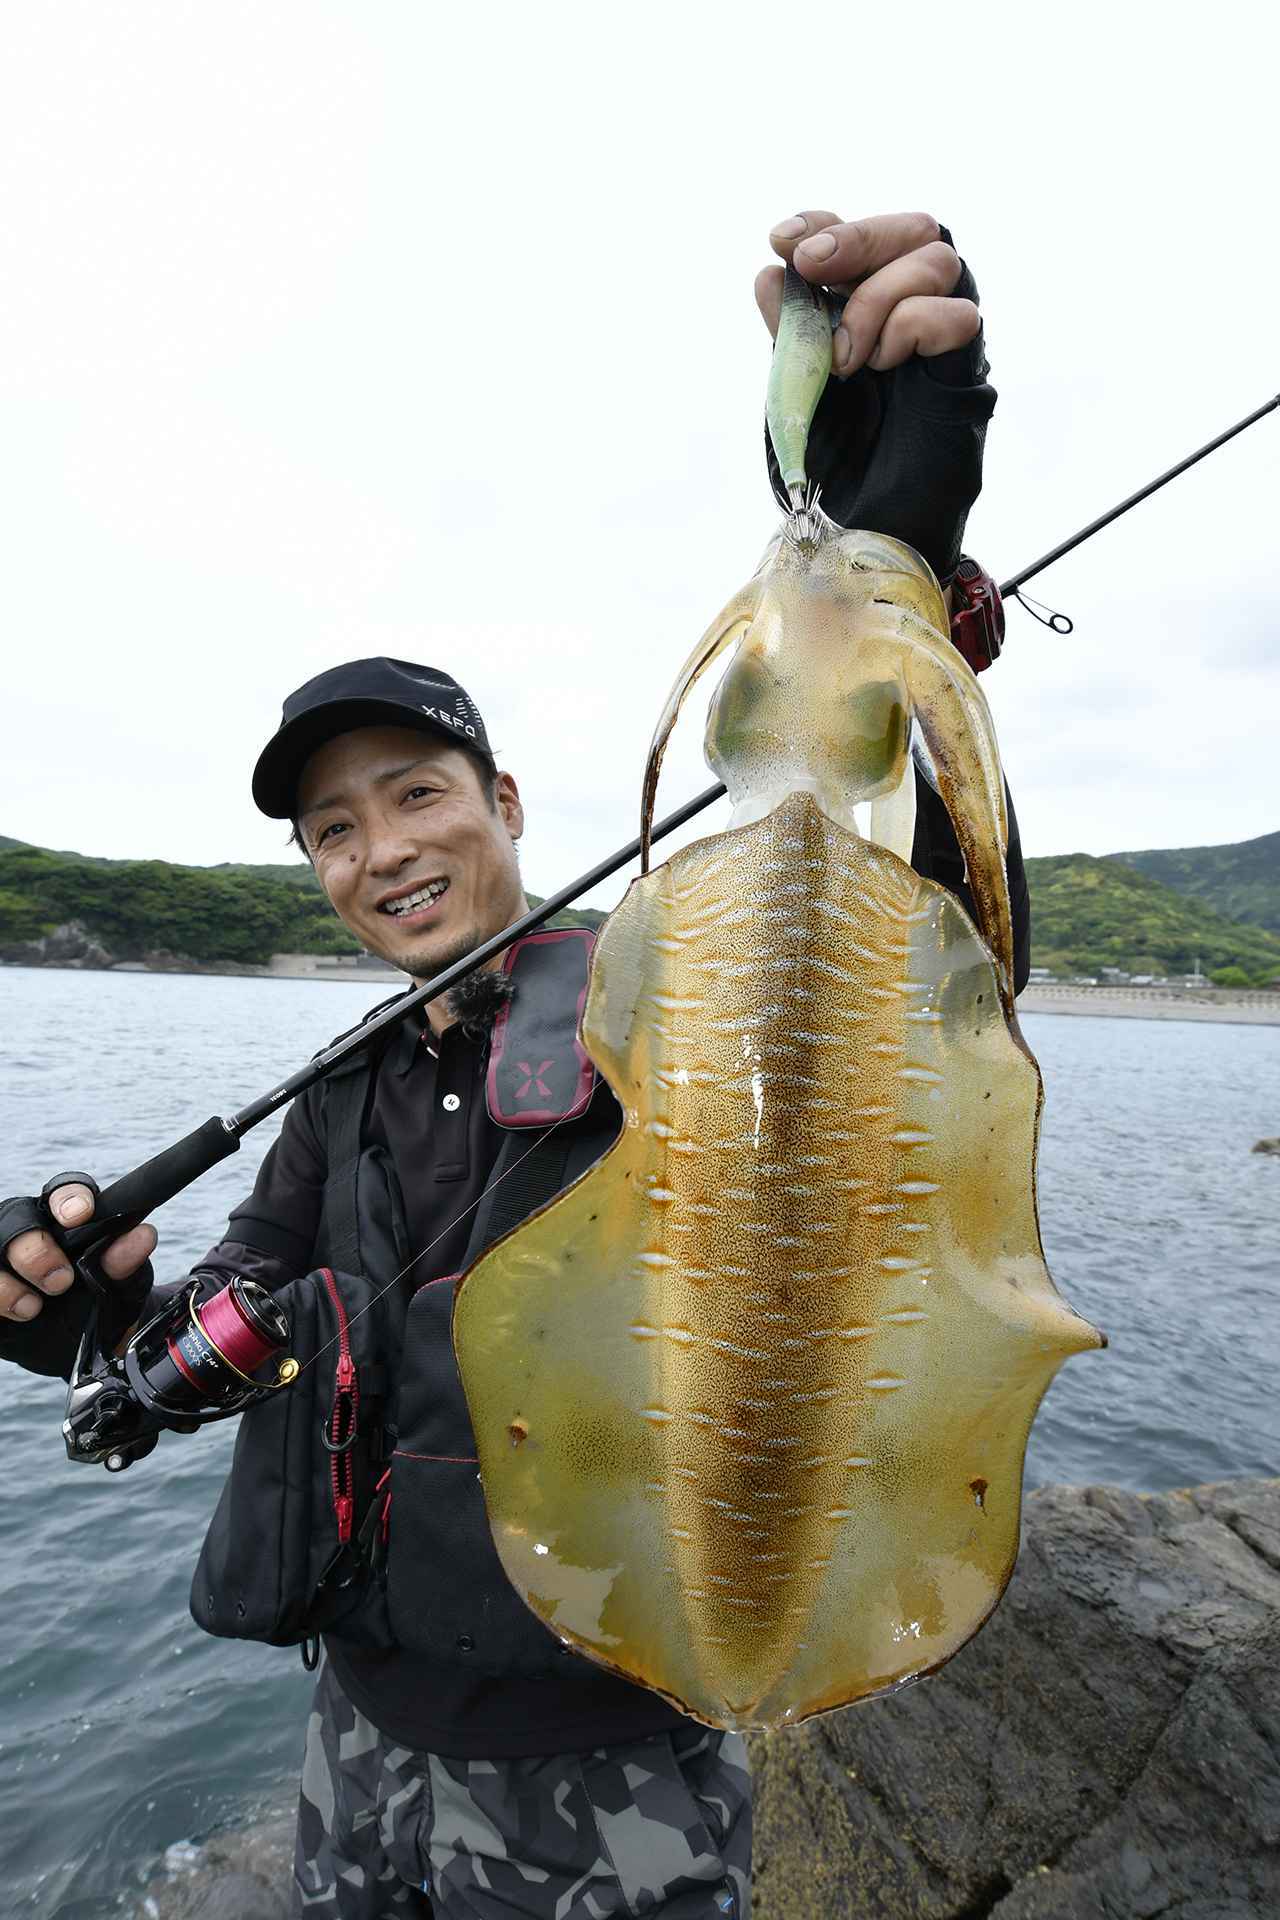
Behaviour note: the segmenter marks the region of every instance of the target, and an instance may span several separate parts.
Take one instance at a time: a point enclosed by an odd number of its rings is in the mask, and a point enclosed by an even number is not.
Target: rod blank
[[[1204,445],[1073,535],[1004,583],[999,588],[1002,597],[1008,596],[1041,571],[1068,553],[1231,439],[1280,406],[1280,395],[1276,395],[1249,415]]]

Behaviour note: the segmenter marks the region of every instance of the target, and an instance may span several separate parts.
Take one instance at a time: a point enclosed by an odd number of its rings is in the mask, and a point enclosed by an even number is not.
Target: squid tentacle
[[[683,666],[668,696],[653,735],[648,754],[642,793],[641,820],[641,874],[649,872],[653,815],[660,769],[667,745],[685,698],[702,673],[749,626],[758,604],[759,587],[754,581],[737,593],[707,628]]]
[[[902,621],[903,669],[913,709],[934,761],[940,793],[957,834],[983,935],[995,958],[1002,1003],[1008,1020],[1015,1021],[1012,920],[1006,868],[1008,829],[1004,785],[989,706],[971,671],[928,626],[908,614]]]

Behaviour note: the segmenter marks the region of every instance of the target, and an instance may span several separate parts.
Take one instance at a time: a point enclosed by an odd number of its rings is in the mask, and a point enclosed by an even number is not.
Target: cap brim
[[[306,762],[317,749],[343,733],[366,727],[388,725],[424,731],[463,751],[477,752],[475,746],[458,738],[455,732],[404,704],[380,699],[354,699],[334,702],[300,716],[282,726],[265,747],[256,764],[252,781],[252,795],[257,808],[271,819],[295,818],[297,789]]]

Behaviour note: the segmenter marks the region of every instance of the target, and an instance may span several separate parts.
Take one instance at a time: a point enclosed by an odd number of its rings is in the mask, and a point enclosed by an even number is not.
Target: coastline
[[[1028,1014],[1280,1026],[1280,992],[1244,989],[1110,986],[1089,986],[1057,983],[1031,983],[1018,997],[1019,1011]],[[75,959],[43,962],[0,960],[0,968],[15,966],[126,973],[210,975],[249,978],[368,984],[389,995],[409,984],[407,975],[367,957],[277,953],[266,966],[199,964],[176,956],[89,966]]]
[[[87,962],[75,958],[42,960],[0,958],[0,970],[103,972],[119,974],[171,975],[357,983],[383,986],[388,993],[409,985],[409,976],[367,956],[338,956],[283,953],[273,955],[270,964],[262,966],[236,963],[200,963],[183,956],[169,955],[143,960],[132,960],[109,963]]]

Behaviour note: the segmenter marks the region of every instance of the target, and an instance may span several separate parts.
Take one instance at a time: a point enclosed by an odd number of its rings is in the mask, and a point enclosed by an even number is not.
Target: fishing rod
[[[101,1191],[93,1219],[81,1227],[59,1230],[63,1246],[80,1263],[105,1244],[140,1222],[151,1211],[182,1191],[202,1174],[239,1149],[242,1137],[280,1108],[327,1076],[340,1063],[371,1046],[381,1034],[441,995],[638,856],[642,845],[638,836],[421,986],[400,996],[316,1055],[308,1064],[229,1117],[214,1116]],[[652,828],[653,840],[666,837],[727,792],[719,782],[680,807]]]
[[[638,856],[642,844],[638,836],[420,987],[401,996],[319,1053],[305,1066],[229,1117],[215,1116],[102,1190],[93,1219],[80,1227],[60,1230],[60,1240],[92,1287],[102,1290],[92,1259],[106,1243],[124,1233],[239,1148],[243,1136],[284,1105],[326,1077],[340,1063],[372,1046],[380,1035],[444,993]],[[1020,598],[1022,585],[1280,405],[1279,394],[1001,584],[1000,596]],[[651,839],[662,839],[709,807],[727,792],[723,783],[716,782],[653,827]],[[1067,619],[1059,613],[1044,625]],[[1069,622],[1054,631],[1071,631]]]

